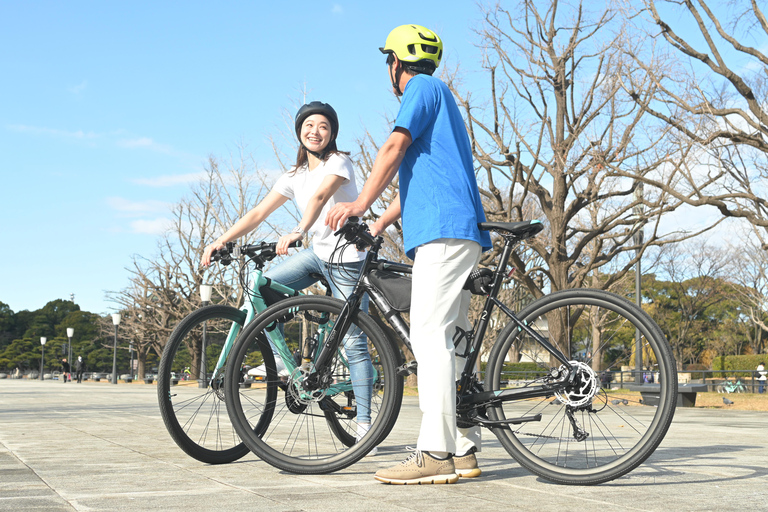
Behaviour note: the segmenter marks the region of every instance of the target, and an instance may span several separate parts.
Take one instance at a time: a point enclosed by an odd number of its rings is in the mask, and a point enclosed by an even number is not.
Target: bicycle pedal
[[[417,374],[417,367],[418,365],[416,361],[410,361],[412,362],[405,363],[399,367],[398,366],[397,373],[398,376],[407,376],[411,374]]]

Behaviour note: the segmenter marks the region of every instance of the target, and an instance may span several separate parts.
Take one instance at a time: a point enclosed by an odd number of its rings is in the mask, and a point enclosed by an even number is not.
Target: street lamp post
[[[637,248],[636,253],[637,260],[636,269],[635,283],[636,303],[638,307],[642,307],[641,288],[641,250],[644,239],[644,230],[641,223],[641,225],[633,237],[633,241]],[[640,330],[636,328],[635,337],[635,384],[643,384],[642,346]],[[642,221],[644,213],[642,199],[643,201],[643,182],[637,182],[634,193],[634,197],[638,204],[634,207],[634,211],[638,225]]]
[[[207,388],[208,384],[207,379],[206,352],[207,324],[207,320],[203,324],[202,340],[201,347],[201,359],[198,380],[198,388]],[[212,291],[212,286],[208,284],[201,284],[200,289],[200,293],[203,306],[207,306],[210,302]]]
[[[113,359],[112,382],[113,384],[117,384],[117,377],[116,354],[117,344],[118,330],[118,326],[120,322],[120,313],[115,313],[117,314],[112,314],[112,318],[115,330],[114,338],[113,351]]]
[[[74,328],[71,328],[71,327],[66,329],[68,340],[68,358],[67,360],[70,366],[70,373],[71,375],[72,365],[73,364],[72,357],[72,348],[71,346],[72,340],[74,333]]]
[[[133,380],[134,376],[134,372],[133,367],[134,366],[133,361],[133,342],[130,342],[129,346],[130,358],[130,367],[129,372],[131,380]]]
[[[47,339],[46,337],[42,337],[41,336],[40,341],[42,348],[41,368],[40,371],[40,380],[44,380],[43,376],[44,372],[44,349]]]

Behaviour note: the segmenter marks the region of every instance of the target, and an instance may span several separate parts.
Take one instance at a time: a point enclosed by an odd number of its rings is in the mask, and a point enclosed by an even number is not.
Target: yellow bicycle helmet
[[[386,40],[384,47],[379,48],[381,52],[387,54],[394,53],[400,61],[409,64],[413,67],[431,74],[438,67],[442,57],[443,49],[443,43],[437,34],[422,26],[410,24],[400,26],[392,30]]]

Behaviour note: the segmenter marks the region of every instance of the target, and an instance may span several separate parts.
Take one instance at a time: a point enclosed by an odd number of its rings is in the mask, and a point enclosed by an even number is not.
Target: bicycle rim
[[[493,430],[506,450],[522,465],[536,474],[558,483],[571,484],[597,484],[618,478],[635,468],[650,456],[662,440],[673,418],[677,395],[677,374],[671,350],[662,332],[649,316],[625,299],[603,291],[579,289],[556,292],[532,303],[519,314],[520,319],[565,353],[587,355],[580,364],[574,384],[559,393],[539,398],[504,402],[488,409],[490,419],[499,420],[540,415],[542,419]],[[540,385],[552,379],[545,374],[560,364],[552,364],[549,354],[516,326],[509,325],[500,334],[489,358],[486,383],[486,390],[498,390]],[[644,374],[653,376],[659,387],[659,401],[656,407],[644,406],[638,393],[623,389],[602,389],[600,371],[635,367],[636,333],[639,333]],[[542,372],[527,378],[505,372],[504,361],[517,359],[518,351],[521,359],[535,362]],[[578,427],[587,436],[577,441]]]
[[[210,379],[214,368],[233,323],[241,327],[245,319],[245,313],[235,308],[221,305],[211,305],[200,309],[187,316],[176,326],[165,347],[158,372],[158,399],[164,423],[174,441],[185,453],[202,462],[213,464],[229,463],[239,459],[248,453],[248,449],[242,442],[229,420],[224,397],[223,378],[221,374],[206,387],[205,382]],[[205,371],[202,371],[203,358],[200,354],[205,339]]]
[[[358,382],[352,382],[349,359],[355,356],[348,350],[337,350],[324,385],[308,392],[302,384],[307,377],[306,369],[296,364],[301,358],[283,362],[286,368],[281,373],[273,361],[277,358],[267,340],[269,335],[282,332],[277,339],[283,340],[291,353],[310,354],[312,361],[318,352],[308,349],[315,339],[319,344],[325,341],[345,302],[336,299],[309,296],[288,299],[269,308],[257,317],[238,338],[227,365],[227,373],[242,371],[251,387],[236,393],[228,393],[230,418],[246,445],[263,460],[285,471],[307,474],[319,474],[340,470],[357,461],[381,441],[396,419],[402,398],[403,382],[396,374],[396,358],[391,345],[368,315],[361,313],[354,314],[354,325],[348,332],[345,343],[357,343],[369,373]],[[358,439],[358,427],[366,408],[370,411],[371,427],[368,434]],[[277,387],[276,396],[270,397],[265,391],[266,386]],[[271,418],[268,425],[261,419],[267,410]],[[226,385],[231,389],[236,385],[230,376]],[[260,422],[266,426],[261,430],[254,427]],[[313,372],[313,362],[307,366]],[[362,354],[367,354],[368,363]]]

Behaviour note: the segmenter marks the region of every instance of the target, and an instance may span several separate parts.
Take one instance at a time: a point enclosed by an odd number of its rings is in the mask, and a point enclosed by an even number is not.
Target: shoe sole
[[[458,482],[460,476],[454,473],[450,475],[436,475],[432,476],[406,480],[392,479],[374,475],[374,478],[379,481],[384,483],[396,485],[418,485],[441,484],[452,484]]]
[[[483,472],[478,468],[474,468],[472,469],[465,469],[463,470],[457,469],[456,472],[460,478],[474,478],[480,476]]]

